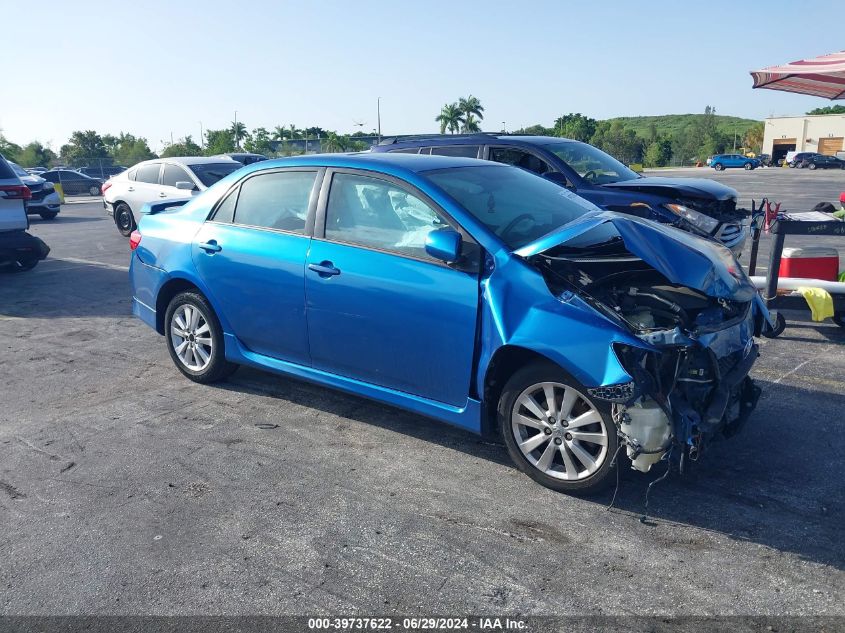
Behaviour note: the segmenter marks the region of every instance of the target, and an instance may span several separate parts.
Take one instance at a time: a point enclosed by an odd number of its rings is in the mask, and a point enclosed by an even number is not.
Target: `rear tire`
[[[58,214],[58,212],[41,212],[39,214],[42,219],[47,221],[52,220],[56,218]]]
[[[745,163],[744,165],[744,169],[747,170],[751,170],[753,169],[753,165],[750,163]]]
[[[90,186],[88,191],[91,196],[97,196],[101,195],[101,190],[100,186],[96,185],[91,185],[93,186]]]
[[[814,163],[810,163],[808,167],[809,167],[810,170],[815,170],[817,167],[818,166]]]
[[[196,383],[207,384],[223,380],[229,376],[237,369],[238,365],[228,362],[225,358],[223,331],[212,308],[206,299],[200,293],[188,291],[178,294],[170,301],[165,315],[164,332],[168,351],[176,367],[187,377]]]
[[[129,237],[132,232],[137,228],[131,209],[126,203],[121,202],[114,208],[114,220],[118,230],[124,237]]]
[[[782,334],[786,327],[786,322],[785,318],[782,313],[778,312],[776,314],[775,325],[774,329],[764,332],[763,335],[768,338],[776,338]]]
[[[618,445],[617,429],[611,419],[609,406],[604,402],[590,400],[585,387],[559,367],[549,362],[531,363],[517,371],[506,383],[498,404],[499,429],[510,456],[517,468],[542,485],[553,490],[570,494],[593,494],[613,482],[618,460],[614,460]]]
[[[714,165],[714,169],[717,171],[722,171],[724,168],[723,164],[717,163]]]

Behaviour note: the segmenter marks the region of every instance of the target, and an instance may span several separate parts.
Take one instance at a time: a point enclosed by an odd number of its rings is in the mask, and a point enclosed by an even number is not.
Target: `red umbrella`
[[[840,99],[845,99],[845,51],[809,59],[796,61],[785,65],[768,67],[757,71],[750,72],[754,80],[753,88],[764,88],[817,96],[833,100]]]

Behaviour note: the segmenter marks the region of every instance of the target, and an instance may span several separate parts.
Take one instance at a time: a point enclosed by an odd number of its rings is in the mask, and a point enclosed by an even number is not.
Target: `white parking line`
[[[129,266],[125,266],[90,260],[81,259],[77,258],[65,257],[63,258],[51,258],[44,261],[41,265],[55,262],[62,263],[69,263],[86,265],[91,266],[95,266],[126,272],[129,270]],[[43,272],[56,272],[51,270]]]

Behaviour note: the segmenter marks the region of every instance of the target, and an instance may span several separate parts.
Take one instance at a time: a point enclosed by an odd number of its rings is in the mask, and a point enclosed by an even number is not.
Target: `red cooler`
[[[780,277],[803,278],[808,278],[832,281],[838,281],[839,255],[837,249],[824,247],[806,247],[804,248],[784,248],[779,270]]]

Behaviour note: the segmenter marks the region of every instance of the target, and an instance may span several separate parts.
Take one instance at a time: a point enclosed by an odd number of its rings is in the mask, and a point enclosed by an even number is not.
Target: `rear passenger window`
[[[137,171],[136,169],[132,169],[127,172],[127,179],[130,181],[135,181],[136,179],[136,175]]]
[[[230,192],[229,194],[218,207],[213,217],[213,221],[224,223],[232,223],[234,219],[234,215],[237,198],[238,190],[237,188]]]
[[[435,155],[472,158],[476,158],[478,155],[479,146],[467,145],[449,145],[451,146],[433,147],[431,149],[431,154]]]
[[[400,153],[415,154],[419,153],[419,148],[417,147],[411,147],[413,148],[408,148],[392,150],[391,149],[390,153]]]
[[[249,178],[241,185],[235,211],[234,220],[236,224],[281,230],[297,233],[304,233],[311,194],[316,177],[316,171],[288,171],[262,174]]]
[[[154,164],[143,165],[137,168],[136,177],[136,181],[146,183],[157,184],[159,175],[160,167],[160,163],[152,163]]]

